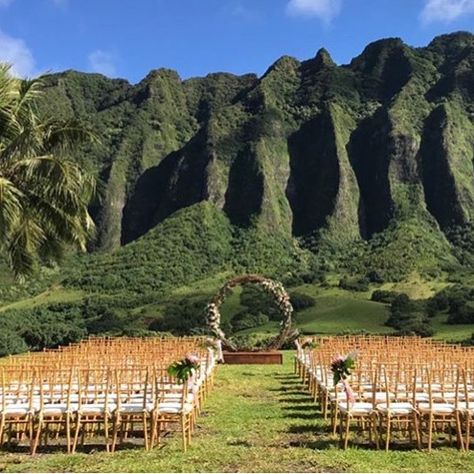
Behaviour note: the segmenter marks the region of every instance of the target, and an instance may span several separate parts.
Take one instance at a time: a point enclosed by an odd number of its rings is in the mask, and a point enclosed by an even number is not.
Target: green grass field
[[[190,448],[186,454],[181,453],[179,436],[165,438],[163,446],[148,453],[140,447],[125,447],[113,454],[105,453],[103,446],[98,446],[91,453],[62,454],[63,448],[51,448],[52,453],[43,453],[33,457],[13,452],[0,454],[0,467],[1,471],[30,472],[205,472],[306,472],[334,471],[351,472],[474,472],[474,454],[464,454],[451,447],[438,447],[431,453],[396,445],[389,453],[374,450],[358,438],[348,451],[340,450],[336,439],[329,434],[327,426],[310,398],[292,373],[292,353],[286,352],[283,366],[219,366],[215,388],[208,400]]]

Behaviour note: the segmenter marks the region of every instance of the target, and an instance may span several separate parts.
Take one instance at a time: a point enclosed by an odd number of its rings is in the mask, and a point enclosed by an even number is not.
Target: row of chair
[[[474,349],[457,346],[415,337],[350,337],[316,339],[305,348],[298,342],[294,368],[308,386],[326,419],[330,418],[333,435],[339,430],[342,446],[347,449],[351,424],[355,424],[378,447],[383,440],[387,451],[393,438],[392,434],[394,430],[407,437],[410,442],[415,441],[419,448],[426,444],[429,451],[432,447],[434,432],[444,433],[452,443],[454,433],[459,448],[468,450],[472,441],[471,436],[474,414]],[[331,363],[335,356],[348,354],[354,350],[358,351],[355,369],[345,384],[334,384]]]
[[[33,455],[41,445],[47,445],[51,438],[64,439],[67,452],[74,453],[79,443],[83,445],[86,439],[103,437],[106,450],[113,452],[118,443],[128,439],[130,434],[142,438],[146,449],[150,449],[160,442],[163,431],[177,425],[182,432],[183,450],[187,449],[199,413],[213,383],[216,359],[213,349],[203,347],[203,338],[137,339],[123,341],[112,339],[95,339],[57,350],[19,356],[11,358],[0,366],[1,376],[0,409],[0,442],[11,444],[13,439],[20,441],[27,439]],[[167,369],[170,363],[183,358],[191,352],[199,357],[199,366],[187,381],[180,381],[168,374]]]

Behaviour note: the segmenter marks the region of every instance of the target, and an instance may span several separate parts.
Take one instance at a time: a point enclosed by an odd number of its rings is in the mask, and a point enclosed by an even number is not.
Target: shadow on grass
[[[288,411],[288,410],[299,411],[313,411],[316,417],[319,413],[318,410],[314,404],[308,404],[306,405],[302,405],[286,406],[282,407],[282,409]],[[303,400],[304,402],[308,403],[308,401],[307,400]]]
[[[285,404],[297,404],[308,403],[312,402],[312,398],[308,399],[309,398],[305,396],[301,398],[281,398],[280,397],[279,402]]]

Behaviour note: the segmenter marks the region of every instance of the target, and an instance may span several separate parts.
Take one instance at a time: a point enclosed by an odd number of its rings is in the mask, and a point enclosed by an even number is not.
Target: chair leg
[[[413,416],[413,421],[415,433],[417,444],[417,448],[421,450],[422,446],[421,445],[421,439],[420,426],[420,421],[417,413],[414,413]]]
[[[345,433],[344,440],[344,450],[346,450],[348,446],[349,437],[350,427],[350,416],[348,415],[347,414],[346,419]]]
[[[42,417],[39,417],[38,422],[37,430],[36,434],[31,450],[31,454],[33,455],[35,454],[38,447],[42,431],[43,423]]]
[[[72,447],[71,452],[74,454],[76,450],[79,436],[81,425],[81,416],[78,412],[76,419],[76,424]]]
[[[146,412],[144,412],[143,417],[143,424],[144,444],[145,448],[148,452],[149,448],[148,429],[148,417]]]
[[[462,451],[464,451],[464,443],[462,433],[462,428],[461,415],[459,411],[456,411],[456,433],[458,448]]]
[[[471,420],[471,416],[472,415],[468,414],[466,416],[466,431],[465,446],[465,450],[468,451],[470,450],[470,434]]]
[[[3,440],[5,428],[5,416],[6,415],[2,414],[0,420],[0,446],[3,446]]]
[[[150,449],[153,449],[155,444],[155,440],[157,436],[157,416],[155,412],[153,411],[151,415],[150,428],[151,433],[150,440]]]
[[[71,450],[71,421],[70,417],[71,417],[70,413],[66,413],[65,425],[66,433],[66,437],[67,453],[70,454]]]
[[[183,451],[186,452],[187,448],[187,441],[186,428],[185,417],[183,414],[181,417],[181,421],[182,439]]]
[[[428,425],[429,423],[428,430],[428,452],[431,452],[432,444],[433,426],[434,418],[433,420],[433,415],[431,412],[429,415]]]
[[[109,452],[110,450],[109,430],[109,417],[107,413],[105,413],[104,418],[104,432],[106,448],[106,452]]]
[[[111,448],[111,452],[114,452],[115,450],[116,445],[118,436],[118,432],[121,421],[120,416],[117,414],[114,420],[113,429],[112,441]]]
[[[386,430],[385,451],[388,452],[389,448],[391,433],[391,418],[388,414],[387,416],[386,419],[386,425],[387,423]]]

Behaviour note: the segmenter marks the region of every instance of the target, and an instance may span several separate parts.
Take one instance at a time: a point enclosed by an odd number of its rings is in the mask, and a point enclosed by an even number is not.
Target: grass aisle
[[[386,453],[364,448],[353,448],[344,452],[338,449],[337,444],[327,433],[327,426],[321,419],[313,404],[292,373],[291,354],[285,354],[285,364],[281,366],[219,366],[216,387],[206,405],[191,446],[186,454],[181,453],[179,439],[167,438],[163,447],[146,454],[141,448],[122,449],[112,455],[108,455],[102,450],[88,454],[81,453],[71,456],[60,454],[41,454],[34,457],[12,453],[0,455],[0,469],[8,471],[93,471],[97,472],[206,471],[294,472],[343,471],[363,472],[378,471],[450,471],[474,472],[474,454],[461,454],[456,449],[440,448],[431,453],[399,450]]]

